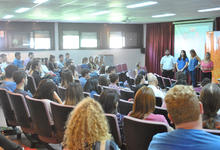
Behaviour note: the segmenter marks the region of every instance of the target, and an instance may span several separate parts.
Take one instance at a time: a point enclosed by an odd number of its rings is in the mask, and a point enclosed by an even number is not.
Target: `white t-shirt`
[[[173,56],[169,55],[169,56],[164,55],[166,56],[163,56],[160,62],[160,65],[161,63],[163,65],[162,69],[165,70],[173,70],[174,68],[175,61]]]

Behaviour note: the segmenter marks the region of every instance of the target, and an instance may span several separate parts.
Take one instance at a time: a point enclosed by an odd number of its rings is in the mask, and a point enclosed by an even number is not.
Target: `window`
[[[34,39],[31,40],[31,48],[38,49],[51,49],[51,45],[50,32],[48,31],[35,31],[34,34]]]
[[[30,37],[34,35],[30,32],[9,32],[8,35],[8,43],[9,49],[30,49],[30,39],[34,37]]]
[[[110,45],[109,43],[111,49],[112,48],[123,48],[125,45],[125,39],[123,35],[122,36],[122,32],[110,32]]]
[[[79,33],[76,31],[63,31],[63,49],[79,49]]]
[[[2,30],[0,30],[0,49],[4,49],[5,47],[5,32]]]
[[[81,45],[80,46],[84,48],[97,48],[97,33],[95,32],[82,32],[81,35]]]
[[[137,47],[138,45],[138,40],[137,42],[138,38],[137,32],[125,32],[125,46],[128,47]]]

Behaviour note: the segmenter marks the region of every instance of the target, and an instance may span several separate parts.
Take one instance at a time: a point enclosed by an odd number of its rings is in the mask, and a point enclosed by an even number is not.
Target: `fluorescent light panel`
[[[147,2],[141,3],[129,5],[125,6],[128,8],[135,8],[148,6],[157,4],[159,2],[153,1],[149,1]]]
[[[151,17],[156,18],[166,17],[175,16],[176,14],[171,13],[167,13],[165,14],[155,15]]]
[[[15,11],[17,13],[22,13],[27,11],[31,8],[20,8]]]
[[[202,9],[197,11],[200,12],[205,12],[218,11],[220,10],[220,7],[216,7],[216,8]]]
[[[41,4],[47,2],[49,0],[36,0],[32,3],[39,4]]]
[[[9,19],[15,16],[11,15],[6,15],[2,18],[5,19]]]
[[[99,12],[93,13],[90,15],[95,16],[111,13],[109,12],[111,11],[101,11]]]

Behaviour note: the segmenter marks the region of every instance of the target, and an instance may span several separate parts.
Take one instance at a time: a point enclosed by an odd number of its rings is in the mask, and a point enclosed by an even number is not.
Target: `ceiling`
[[[148,1],[146,0],[48,0],[47,2],[37,5],[31,0],[0,0],[0,20],[31,21],[63,22],[72,22],[107,23],[146,23],[161,22],[172,21],[187,20],[205,18],[212,18],[220,16],[220,11],[199,13],[197,10],[202,9],[220,7],[220,0],[152,0],[158,2],[158,4],[150,6],[143,7],[130,9],[126,8],[127,5],[139,3]],[[163,13],[174,13],[177,15],[175,16],[160,18],[152,18],[152,14],[153,15],[165,14]],[[28,11],[23,13],[15,13],[15,9],[16,10],[23,7],[32,8]],[[108,11],[110,13],[96,16],[90,14],[92,14],[101,11]],[[9,19],[2,19],[6,15],[14,15],[14,17]]]

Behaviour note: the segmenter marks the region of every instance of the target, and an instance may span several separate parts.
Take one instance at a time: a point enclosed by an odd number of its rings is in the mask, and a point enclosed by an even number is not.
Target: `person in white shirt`
[[[5,54],[1,54],[2,62],[0,65],[1,70],[4,74],[5,70],[6,66],[7,67],[9,63],[7,61],[7,55]]]
[[[171,78],[171,80],[174,76],[175,61],[173,56],[171,55],[170,54],[169,50],[166,50],[165,52],[165,56],[163,56],[160,62],[160,66],[163,78],[164,77]]]
[[[152,73],[148,73],[147,75],[148,81],[148,85],[149,83],[148,87],[152,88],[153,91],[155,95],[155,97],[159,97],[163,99],[164,99],[165,96],[163,92],[159,89],[158,85],[158,81],[156,76]]]

